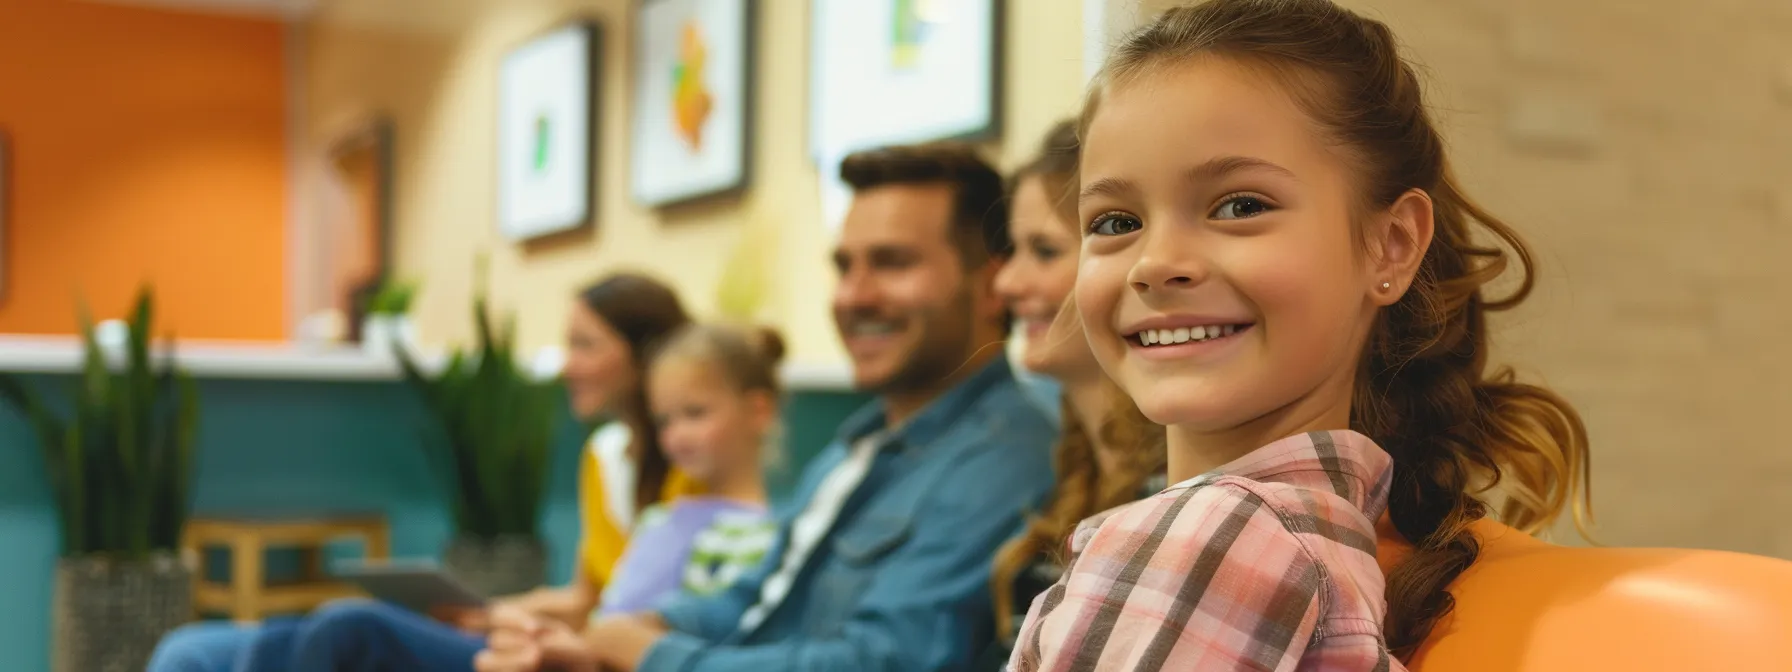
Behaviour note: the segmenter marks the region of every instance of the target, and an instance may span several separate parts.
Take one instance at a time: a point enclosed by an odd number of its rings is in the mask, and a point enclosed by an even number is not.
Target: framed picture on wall
[[[498,217],[500,233],[511,240],[524,240],[589,226],[595,209],[595,117],[600,30],[594,22],[574,22],[541,35],[508,52],[500,65],[498,99]]]
[[[649,206],[661,206],[744,189],[748,180],[751,141],[750,114],[753,98],[752,63],[755,4],[752,0],[649,0],[642,5],[636,24],[630,174],[631,192],[636,201]]]
[[[325,179],[330,194],[316,206],[330,214],[323,249],[330,251],[319,260],[318,280],[325,284],[321,298],[348,315],[348,340],[359,342],[364,335],[362,330],[375,296],[392,280],[394,153],[395,124],[389,116],[374,115],[345,130],[328,145]]]
[[[998,0],[811,0],[810,149],[817,161],[849,151],[875,146],[949,139],[979,140],[993,137],[999,133],[1002,2]]]

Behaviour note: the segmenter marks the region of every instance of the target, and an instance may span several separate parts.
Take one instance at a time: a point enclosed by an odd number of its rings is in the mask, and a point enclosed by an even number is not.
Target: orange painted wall
[[[154,283],[159,303],[158,331],[171,330],[182,338],[274,340],[284,338],[286,293],[285,212],[287,193],[285,90],[282,26],[271,20],[224,17],[69,0],[0,0],[0,128],[12,138],[10,205],[0,279],[0,333],[73,333],[76,296],[85,297],[97,318],[122,316],[140,282]]]

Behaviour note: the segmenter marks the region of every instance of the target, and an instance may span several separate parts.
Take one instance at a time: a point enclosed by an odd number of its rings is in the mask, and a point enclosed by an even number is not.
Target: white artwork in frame
[[[811,0],[810,151],[819,161],[826,154],[885,145],[913,143],[952,138],[969,139],[992,136],[999,130],[1000,28],[1003,7],[1000,0]],[[826,172],[838,166],[821,166]]]
[[[636,29],[630,169],[631,194],[641,204],[657,207],[738,190],[747,184],[750,147],[749,115],[753,99],[751,69],[754,4],[753,0],[648,0],[641,8]]]
[[[592,221],[594,206],[594,98],[599,31],[594,23],[576,22],[548,32],[509,52],[500,64],[498,124],[498,216],[500,233],[510,240],[525,240],[584,227]]]

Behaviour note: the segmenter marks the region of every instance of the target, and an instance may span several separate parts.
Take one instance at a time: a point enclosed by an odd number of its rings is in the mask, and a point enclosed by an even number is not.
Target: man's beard
[[[960,290],[947,306],[928,310],[911,318],[920,326],[919,340],[905,359],[890,376],[868,387],[865,391],[877,394],[919,392],[935,389],[965,365],[970,347],[972,300],[969,290]]]

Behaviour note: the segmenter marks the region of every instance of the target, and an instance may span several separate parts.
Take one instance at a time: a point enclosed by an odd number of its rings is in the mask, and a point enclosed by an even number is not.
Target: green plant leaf
[[[171,491],[166,504],[169,518],[167,533],[171,536],[170,547],[178,544],[191,510],[191,486],[193,478],[194,460],[200,416],[199,394],[195,380],[184,373],[175,373],[175,410],[170,428],[172,460],[167,478]]]
[[[125,558],[134,559],[146,551],[149,530],[147,516],[148,495],[141,478],[147,466],[140,459],[145,437],[141,431],[140,414],[142,410],[134,393],[135,384],[123,384],[112,387],[111,411],[114,415],[117,460],[115,464],[117,489],[115,495],[123,501],[116,513],[116,524],[120,532]]]
[[[65,447],[67,429],[65,422],[50,411],[37,395],[32,392],[21,379],[13,375],[0,373],[0,399],[20,413],[32,428],[37,437],[40,451],[51,487],[52,496],[57,505],[58,525],[66,540],[71,526],[69,502],[71,497],[70,469],[68,452]]]
[[[91,548],[92,527],[89,515],[88,488],[89,475],[86,462],[85,445],[81,424],[77,422],[68,425],[62,438],[63,446],[62,450],[67,474],[66,495],[62,503],[64,557],[74,557],[86,554]]]
[[[175,379],[175,355],[174,340],[171,335],[164,338],[165,348],[161,356],[162,367],[155,373],[149,408],[152,415],[148,424],[145,476],[148,483],[149,547],[154,548],[178,547],[180,524],[173,503],[179,477],[174,433],[175,423],[174,416],[180,412]]]
[[[78,309],[79,328],[83,339],[83,368],[81,397],[87,399],[105,398],[109,383],[109,371],[105,356],[98,342],[95,327],[84,303]]]
[[[484,355],[490,355],[497,347],[491,322],[485,298],[481,297],[475,300],[473,315],[476,331],[477,350],[482,356],[482,364],[493,359]]]
[[[73,391],[73,413],[66,422],[52,416],[14,379],[0,377],[0,396],[27,410],[44,446],[47,467],[58,505],[65,557],[98,556],[126,560],[142,559],[154,551],[176,548],[188,513],[192,457],[198,414],[198,397],[194,383],[175,366],[173,341],[170,337],[165,367],[158,373],[151,358],[154,303],[151,290],[145,286],[139,293],[128,320],[126,348],[122,367],[115,367],[98,343],[96,329],[85,303],[78,302],[77,311],[83,343],[83,359]]]
[[[122,514],[121,484],[117,476],[120,458],[115,433],[115,415],[111,407],[116,401],[112,377],[106,357],[98,342],[96,330],[85,304],[79,307],[78,314],[84,345],[83,371],[75,405],[75,433],[85,472],[82,476],[85,491],[80,505],[84,512],[82,537],[87,547],[82,552],[116,552],[123,546],[120,531],[123,526],[119,518]]]
[[[446,495],[460,534],[477,537],[536,534],[556,406],[556,388],[529,380],[513,354],[514,320],[506,318],[501,329],[496,329],[482,292],[472,305],[476,342],[472,350],[456,350],[438,375],[431,379],[412,365],[403,376],[423,397],[434,420],[428,429],[419,432],[425,451],[447,490]]]
[[[417,284],[412,281],[386,280],[368,301],[367,313],[371,315],[403,315],[408,313],[417,290]]]

